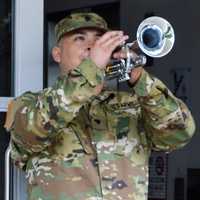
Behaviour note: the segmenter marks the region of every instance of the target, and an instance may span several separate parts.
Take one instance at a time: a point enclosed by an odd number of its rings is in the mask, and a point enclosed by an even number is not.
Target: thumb
[[[123,51],[117,51],[119,52],[115,52],[112,56],[114,57],[112,58],[119,59],[126,58],[127,57],[127,53]]]

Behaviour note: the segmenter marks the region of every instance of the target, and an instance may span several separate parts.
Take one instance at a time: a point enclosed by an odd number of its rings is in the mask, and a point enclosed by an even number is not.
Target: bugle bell
[[[127,43],[122,46],[122,50],[126,51],[127,58],[118,60],[114,60],[107,66],[106,71],[106,78],[109,79],[117,78],[119,82],[122,82],[130,79],[129,74],[133,68],[138,66],[142,66],[146,64],[146,58],[145,54],[151,57],[158,58],[167,55],[171,50],[174,44],[175,36],[173,28],[171,24],[165,19],[157,16],[147,18],[142,21],[138,27],[136,35],[136,41],[131,43]],[[131,54],[131,50],[136,44],[139,48],[144,54],[140,55],[134,59]]]

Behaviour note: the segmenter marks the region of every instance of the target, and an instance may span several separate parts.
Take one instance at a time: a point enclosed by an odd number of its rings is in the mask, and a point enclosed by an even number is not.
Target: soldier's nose
[[[93,46],[95,42],[94,40],[89,40],[87,46],[87,50],[90,51]]]

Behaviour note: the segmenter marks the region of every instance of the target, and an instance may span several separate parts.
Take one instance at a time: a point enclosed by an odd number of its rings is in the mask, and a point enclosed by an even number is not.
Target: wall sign
[[[189,93],[189,81],[190,81],[189,77],[191,70],[191,68],[190,68],[184,67],[186,68],[180,68],[172,69],[171,72],[173,83],[173,88],[172,90],[175,96],[181,99],[188,105],[190,105],[189,98],[190,94]]]
[[[167,154],[163,152],[153,152],[150,158],[149,165],[149,188],[148,199],[151,200],[166,200],[167,198]]]

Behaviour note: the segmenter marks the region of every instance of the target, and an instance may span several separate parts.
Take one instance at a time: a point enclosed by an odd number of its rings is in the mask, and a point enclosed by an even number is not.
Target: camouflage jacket
[[[168,152],[183,146],[189,141],[194,132],[195,126],[190,112],[183,102],[175,97],[161,81],[144,71],[135,86],[131,88],[131,92],[102,91],[100,95],[95,96],[95,87],[103,82],[103,71],[99,69],[88,59],[66,76],[59,77],[55,85],[36,93],[27,92],[21,96],[12,101],[8,109],[6,127],[11,133],[12,157],[17,165],[27,172],[29,200],[146,200],[148,189],[148,161],[151,150],[163,150]]]

